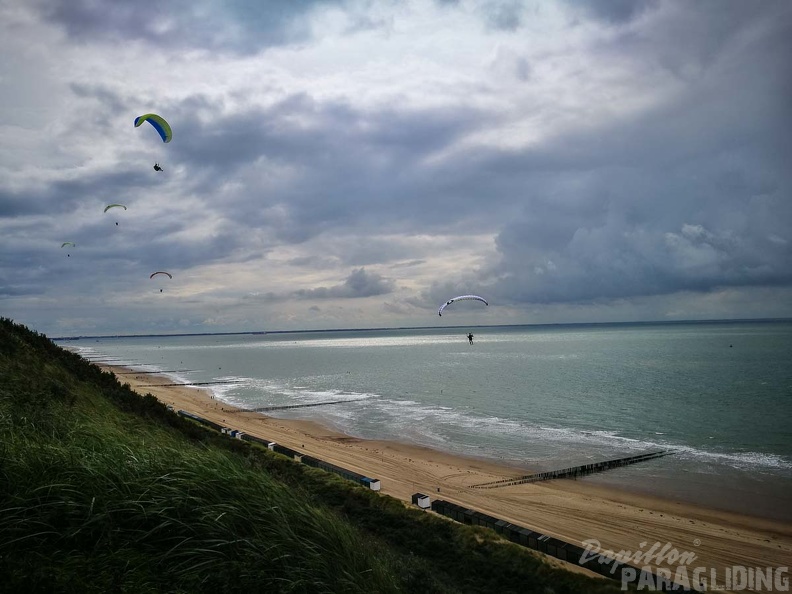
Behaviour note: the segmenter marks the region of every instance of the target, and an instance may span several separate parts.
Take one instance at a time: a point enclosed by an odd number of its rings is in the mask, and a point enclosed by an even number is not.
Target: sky
[[[0,314],[51,336],[354,328],[792,317],[792,4],[786,0],[555,0],[337,0],[244,2],[240,0],[0,0]],[[137,115],[157,113],[171,124],[173,140],[165,144],[151,125],[133,126]],[[479,294],[490,302],[456,302],[438,318],[439,305],[460,294]]]

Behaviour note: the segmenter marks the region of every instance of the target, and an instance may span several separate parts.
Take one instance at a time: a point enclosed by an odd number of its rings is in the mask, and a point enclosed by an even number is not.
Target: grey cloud
[[[394,282],[376,273],[367,273],[363,267],[353,271],[342,284],[329,287],[321,287],[309,290],[301,290],[294,293],[296,297],[308,299],[343,298],[354,298],[367,297],[391,293],[395,286]]]
[[[97,135],[105,133],[109,129],[110,117],[114,118],[128,109],[129,105],[129,101],[121,98],[117,93],[102,85],[98,84],[70,83],[69,88],[75,95],[81,98],[95,99],[98,107],[94,107],[90,113],[91,127],[95,130]],[[99,107],[103,113],[103,117],[101,121],[97,121]],[[85,119],[81,123],[85,126]]]
[[[281,240],[300,242],[330,229],[369,223],[398,225],[400,220],[418,226],[447,221],[449,207],[457,213],[470,209],[478,199],[474,189],[464,187],[465,180],[455,178],[453,174],[422,164],[425,159],[452,143],[469,131],[485,124],[486,116],[474,110],[387,110],[362,112],[345,103],[318,102],[304,95],[293,96],[266,110],[258,109],[227,118],[219,117],[208,123],[186,117],[180,144],[173,147],[173,159],[193,169],[191,184],[200,193],[210,193],[232,176],[254,185],[262,179],[260,195],[254,199],[248,191],[223,197],[223,212],[240,222],[272,227]],[[277,177],[267,176],[268,170],[292,170],[288,183],[280,186]],[[310,128],[289,124],[306,118],[313,122]],[[271,208],[279,208],[281,218],[273,225]]]
[[[499,278],[494,290],[504,298],[535,303],[564,302],[587,302],[603,299],[669,294],[681,291],[709,291],[726,286],[779,286],[792,284],[792,273],[786,263],[792,258],[792,250],[788,244],[773,242],[769,237],[754,237],[723,231],[716,233],[699,224],[683,224],[679,229],[664,232],[658,229],[625,226],[612,223],[604,226],[578,229],[567,245],[557,250],[519,248],[500,245],[505,259],[492,273]]]
[[[196,48],[222,50],[244,53],[254,53],[269,46],[309,39],[310,31],[301,26],[299,18],[318,6],[338,4],[338,0],[317,0],[298,2],[287,0],[270,0],[260,3],[251,3],[238,0],[223,2],[209,0],[158,2],[151,0],[123,0],[99,5],[89,0],[40,0],[37,5],[43,16],[52,22],[62,26],[69,36],[81,41],[101,39],[106,41],[129,40],[142,40],[161,47]]]
[[[520,27],[522,23],[522,13],[524,9],[524,3],[519,0],[492,0],[482,5],[480,9],[485,18],[488,26],[498,30],[513,31]]]
[[[792,16],[792,8],[789,3],[777,0],[758,4],[735,1],[703,0],[690,5],[674,2],[654,3],[658,10],[652,12],[652,19],[647,21],[641,29],[626,28],[614,39],[615,45],[610,49],[640,57],[646,67],[666,69],[682,80],[700,86],[712,73],[713,69],[728,67],[730,60],[720,62],[728,50],[739,52],[743,48],[749,56],[758,45],[784,46],[788,47],[789,20]],[[763,78],[787,61],[776,54],[752,73]],[[732,63],[737,66],[748,62],[743,56]],[[591,50],[599,51],[607,48],[599,47]],[[746,41],[751,41],[741,48]]]
[[[288,260],[287,263],[292,266],[313,268],[314,269],[320,269],[332,266],[338,266],[338,258],[316,255],[310,255],[308,256],[302,256]]]
[[[651,7],[659,5],[659,0],[566,0],[569,5],[573,7],[581,10],[586,14],[595,18],[611,23],[623,23],[631,20],[645,10]]]
[[[44,292],[43,291],[40,286],[34,286],[8,282],[0,278],[0,298],[16,297],[40,295]]]
[[[412,260],[404,262],[397,262],[390,265],[390,268],[394,269],[403,268],[407,268],[421,265],[427,262],[423,259],[419,259],[417,260]]]
[[[707,69],[677,97],[616,125],[585,131],[577,130],[531,150],[506,154],[479,154],[480,161],[506,179],[523,180],[530,185],[523,210],[501,227],[496,240],[501,260],[481,270],[480,280],[491,283],[500,300],[515,303],[590,302],[675,293],[680,291],[707,292],[723,287],[791,286],[792,278],[789,228],[792,221],[792,176],[786,163],[792,162],[792,149],[783,123],[789,120],[791,38],[781,32],[787,30],[792,12],[773,3],[750,15],[753,29],[764,34],[736,40],[737,30],[744,36],[743,7],[726,2],[717,13],[715,30],[686,38],[684,43],[701,45],[684,55]],[[675,41],[651,31],[653,49],[637,44],[647,55],[658,56]],[[699,27],[710,21],[702,15],[686,27]],[[682,61],[674,67],[684,70]]]

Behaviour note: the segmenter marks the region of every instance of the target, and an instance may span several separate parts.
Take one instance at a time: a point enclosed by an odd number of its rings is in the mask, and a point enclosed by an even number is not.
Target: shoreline
[[[382,440],[365,440],[340,433],[313,421],[278,419],[256,412],[247,412],[214,398],[208,390],[195,387],[166,385],[174,381],[165,375],[137,373],[128,367],[97,364],[142,395],[149,393],[178,410],[183,409],[250,434],[269,439],[342,467],[381,480],[382,493],[409,503],[412,493],[423,492],[433,499],[441,498],[579,545],[586,540],[597,540],[604,550],[646,552],[657,542],[661,547],[668,544],[681,553],[694,552],[697,559],[688,568],[690,572],[696,567],[714,569],[720,577],[731,566],[757,567],[785,567],[792,556],[792,523],[739,514],[577,480],[563,479],[488,490],[471,489],[469,485],[524,475],[526,470],[478,458],[451,454],[416,445]],[[648,565],[675,570],[679,567],[654,558]]]

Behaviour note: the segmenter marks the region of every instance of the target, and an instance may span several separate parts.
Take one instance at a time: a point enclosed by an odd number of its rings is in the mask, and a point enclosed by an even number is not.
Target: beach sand
[[[792,524],[716,510],[590,484],[583,480],[565,479],[485,490],[471,489],[470,485],[526,474],[525,470],[402,443],[359,439],[335,432],[313,422],[277,419],[253,412],[244,412],[213,398],[209,391],[190,387],[162,385],[172,383],[172,379],[152,374],[136,374],[127,369],[102,365],[104,369],[117,373],[120,381],[128,384],[140,394],[150,393],[163,402],[253,435],[268,439],[381,481],[381,492],[409,503],[412,493],[422,492],[434,499],[444,499],[576,544],[592,539],[598,540],[604,550],[646,552],[656,543],[661,547],[668,544],[680,553],[693,552],[697,558],[686,566],[689,574],[697,567],[713,568],[721,584],[727,567],[740,566],[755,568],[788,567],[792,558]],[[667,554],[659,564],[656,556],[647,563],[630,563],[639,566],[666,567],[675,573],[680,563],[669,563]]]

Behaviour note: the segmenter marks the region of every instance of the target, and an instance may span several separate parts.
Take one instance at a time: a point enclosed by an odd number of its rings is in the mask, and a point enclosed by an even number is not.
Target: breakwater
[[[197,386],[218,385],[239,384],[244,382],[241,380],[236,380],[224,381],[219,381],[200,382],[180,383],[156,384],[142,385],[138,387],[190,387]]]
[[[254,412],[265,412],[290,409],[304,408],[331,405],[342,404],[359,400],[366,400],[369,398],[358,398],[352,399],[341,400],[302,404],[284,405],[277,405],[253,408],[239,408],[241,409],[231,411],[231,413]]]
[[[493,481],[472,485],[472,488],[481,489],[490,489],[548,480],[564,478],[575,478],[586,475],[657,458],[673,454],[669,449],[614,459],[574,466],[561,469],[530,474],[512,478]]]
[[[180,370],[176,369],[174,370],[168,370],[146,371],[113,371],[117,375],[133,375],[154,374],[177,373],[191,372],[195,370],[184,369]]]

